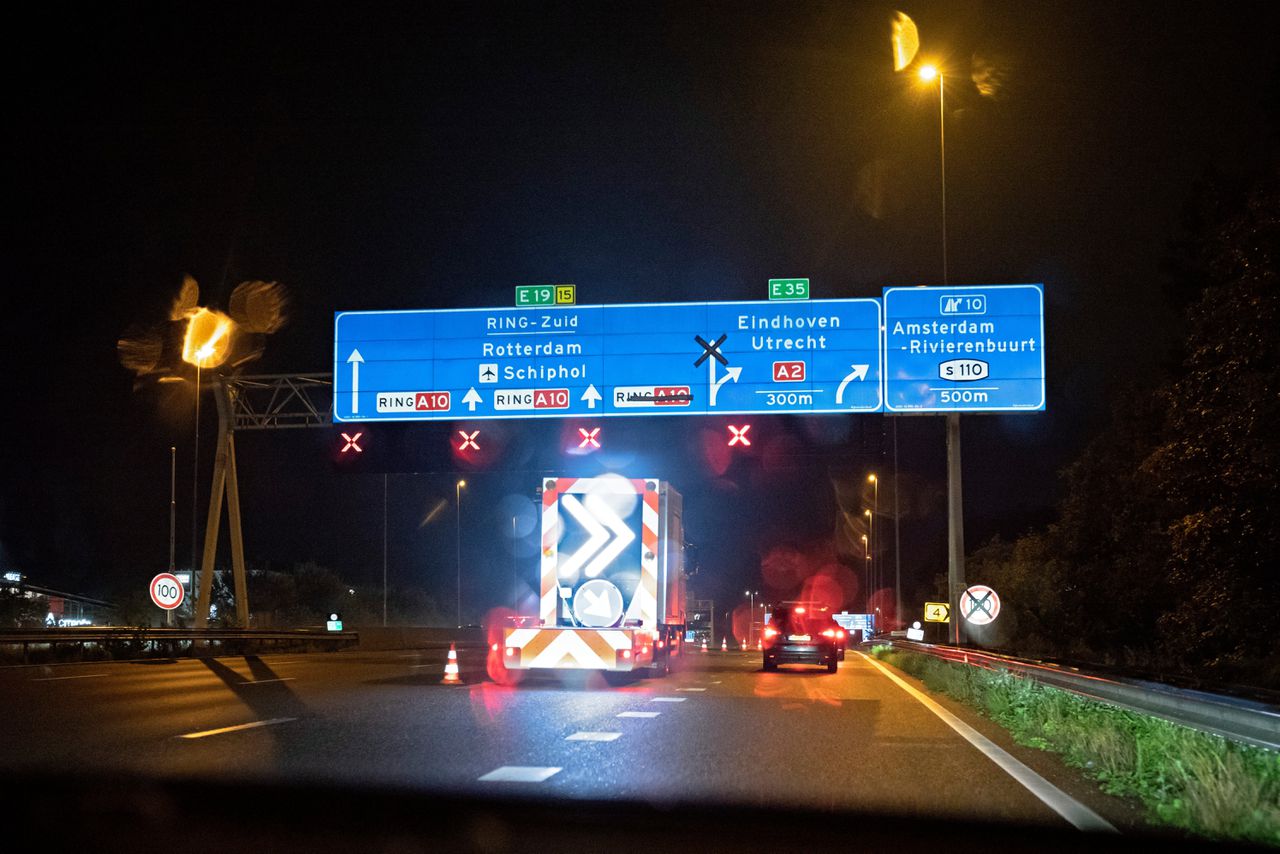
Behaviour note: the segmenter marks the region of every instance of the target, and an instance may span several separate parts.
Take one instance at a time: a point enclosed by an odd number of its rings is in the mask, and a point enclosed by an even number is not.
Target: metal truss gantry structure
[[[236,622],[242,628],[249,628],[249,610],[235,447],[235,432],[326,427],[332,424],[333,380],[331,373],[306,373],[245,376],[221,376],[212,384],[218,415],[218,436],[200,572],[199,590],[195,614],[195,628],[207,628],[211,600],[213,575],[224,495],[227,504],[236,607]]]

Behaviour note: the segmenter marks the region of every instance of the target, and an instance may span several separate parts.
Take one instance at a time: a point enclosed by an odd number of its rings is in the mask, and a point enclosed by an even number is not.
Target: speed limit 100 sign
[[[162,573],[157,575],[151,580],[149,588],[150,596],[155,605],[166,610],[173,610],[180,606],[184,598],[184,589],[182,584],[173,573]]]

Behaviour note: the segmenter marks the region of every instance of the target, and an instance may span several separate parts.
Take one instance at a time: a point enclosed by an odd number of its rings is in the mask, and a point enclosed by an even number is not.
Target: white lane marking
[[[502,766],[480,777],[477,781],[488,782],[543,782],[563,769],[559,767],[513,766]]]
[[[565,740],[576,741],[605,742],[611,742],[621,737],[622,732],[603,732],[581,731],[568,736]]]
[[[675,689],[678,691],[683,692],[703,692],[707,690],[705,687],[683,687]]]
[[[688,698],[678,697],[653,697],[650,702],[663,702],[674,703],[683,702]]]
[[[240,684],[248,685],[252,685],[273,683],[289,681],[294,681],[297,677],[278,677],[278,678],[255,680],[246,681],[246,682]]]
[[[67,676],[45,677],[35,678],[29,681],[38,682],[89,678],[104,677],[110,675],[105,673],[98,673],[96,674],[72,675]]]
[[[237,725],[215,729],[184,734],[176,737],[187,739],[195,739],[227,733],[262,727],[296,720],[296,717],[279,718],[263,720]]]
[[[432,667],[443,668],[443,662],[435,662],[431,663],[417,664],[409,665],[410,669],[422,668],[427,667]]]
[[[624,711],[626,712],[619,713],[616,717],[621,718],[642,718],[646,719],[655,718],[661,714],[660,712]]]
[[[1059,789],[930,698],[900,678],[880,662],[861,652],[857,653],[932,712],[1045,804],[1079,830],[1093,832],[1119,832],[1109,822]]]
[[[722,684],[722,680],[714,680],[709,683],[710,684],[715,685]]]

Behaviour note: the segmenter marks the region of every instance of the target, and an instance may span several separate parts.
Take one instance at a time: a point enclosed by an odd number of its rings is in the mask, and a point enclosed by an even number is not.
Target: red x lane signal
[[[480,431],[476,430],[469,434],[463,430],[458,430],[458,434],[462,438],[462,442],[457,447],[457,451],[464,451],[470,448],[479,451],[479,446],[475,441]]]
[[[740,428],[733,425],[728,425],[729,431],[733,434],[728,443],[729,446],[740,444],[744,446],[750,446],[751,442],[745,435],[752,425],[748,424]]]
[[[355,453],[363,453],[363,449],[357,444],[363,435],[363,432],[357,432],[352,435],[344,432],[340,434],[345,443],[339,454],[345,454],[351,451]]]
[[[597,438],[600,432],[601,427],[594,427],[589,431],[585,428],[580,427],[578,430],[582,438],[578,448],[601,448],[601,445]]]

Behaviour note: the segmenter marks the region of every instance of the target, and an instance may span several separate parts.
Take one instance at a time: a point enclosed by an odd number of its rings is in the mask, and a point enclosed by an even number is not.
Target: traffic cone
[[[727,638],[722,638],[722,642],[721,651],[726,652],[728,651],[727,642]]]
[[[703,639],[701,646],[701,652],[705,654],[708,650],[707,640]]]
[[[757,651],[762,651],[762,640],[758,640],[757,643]]]
[[[451,643],[444,671],[444,677],[441,684],[460,684],[459,669],[455,645]]]

